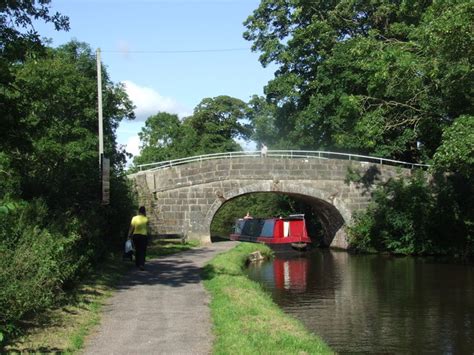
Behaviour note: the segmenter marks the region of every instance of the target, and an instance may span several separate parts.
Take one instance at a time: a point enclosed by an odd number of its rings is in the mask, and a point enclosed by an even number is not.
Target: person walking
[[[268,149],[266,145],[264,144],[262,144],[261,151],[261,157],[265,158],[267,157],[267,153]]]
[[[144,206],[141,206],[138,211],[138,215],[134,216],[131,221],[128,235],[133,241],[135,248],[135,264],[140,270],[144,270],[144,269],[148,239],[148,219],[146,216],[146,210]]]

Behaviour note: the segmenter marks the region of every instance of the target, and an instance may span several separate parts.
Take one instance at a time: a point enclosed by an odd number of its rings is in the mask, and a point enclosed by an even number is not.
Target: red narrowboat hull
[[[304,250],[311,244],[311,240],[307,234],[304,216],[299,215],[283,218],[276,218],[240,219],[236,221],[234,232],[230,236],[230,240],[264,243],[275,249],[288,249],[293,248],[299,250]]]

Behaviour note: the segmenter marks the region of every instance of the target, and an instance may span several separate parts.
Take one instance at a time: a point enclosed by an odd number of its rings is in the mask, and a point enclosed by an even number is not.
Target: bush
[[[85,260],[76,254],[76,246],[79,236],[75,231],[67,235],[63,235],[37,223],[37,218],[42,218],[44,213],[44,206],[41,202],[36,202],[16,209],[10,213],[0,216],[0,282],[2,286],[0,290],[0,332],[7,334],[15,330],[19,321],[28,315],[33,314],[55,303],[62,292],[62,287],[64,283],[73,279]],[[31,218],[36,213],[36,218]]]
[[[404,178],[389,181],[375,190],[372,203],[365,211],[355,216],[353,225],[349,227],[349,242],[355,250],[368,252],[373,251],[387,251],[392,253],[417,255],[434,254],[457,255],[468,257],[474,254],[472,231],[473,220],[472,215],[472,186],[465,179],[459,182],[459,177],[447,176],[440,174],[429,176],[425,172],[418,171],[410,178]]]
[[[73,260],[71,251],[78,238],[77,234],[65,237],[52,233],[45,229],[41,229],[29,226],[25,229],[21,239],[14,250],[2,250],[2,256],[0,276],[2,287],[0,291],[0,319],[3,326],[7,324],[14,325],[26,315],[37,312],[52,305],[57,299],[62,290],[63,283],[73,277],[80,265],[77,260]]]
[[[124,192],[114,203],[122,203],[120,208],[100,206],[98,202],[80,210],[54,211],[43,200],[39,199],[29,202],[21,201],[5,203],[0,202],[5,208],[0,210],[0,286],[0,338],[10,337],[22,329],[22,321],[44,310],[61,302],[66,291],[72,288],[81,277],[95,264],[111,252],[117,250],[120,241],[125,238],[130,214],[131,201]],[[126,184],[121,187],[126,190]]]

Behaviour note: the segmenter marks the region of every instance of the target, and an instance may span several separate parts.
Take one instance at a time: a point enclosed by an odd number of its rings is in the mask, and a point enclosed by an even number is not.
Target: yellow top
[[[147,228],[148,218],[142,215],[138,215],[133,217],[131,221],[131,225],[133,228],[133,234],[136,234],[147,235]]]

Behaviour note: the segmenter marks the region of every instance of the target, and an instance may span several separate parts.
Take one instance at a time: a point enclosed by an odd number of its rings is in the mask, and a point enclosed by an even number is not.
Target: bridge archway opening
[[[273,192],[263,191],[240,194],[228,199],[221,204],[214,213],[210,225],[210,234],[212,240],[229,237],[236,219],[244,217],[248,211],[251,216],[260,218],[286,216],[290,214],[300,213],[304,213],[307,224],[308,233],[315,244],[322,247],[326,247],[330,246],[335,236],[344,227],[344,219],[341,214],[335,206],[320,198],[292,192],[272,191]]]

